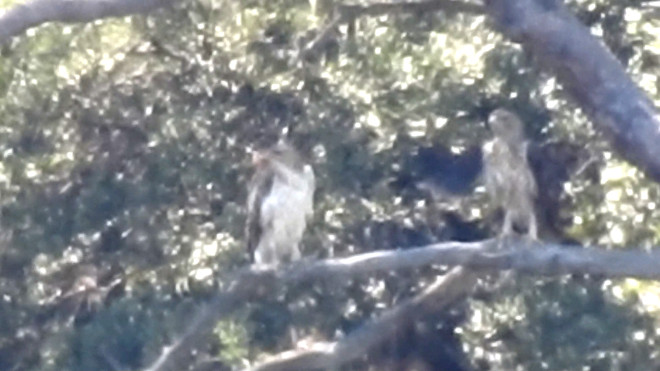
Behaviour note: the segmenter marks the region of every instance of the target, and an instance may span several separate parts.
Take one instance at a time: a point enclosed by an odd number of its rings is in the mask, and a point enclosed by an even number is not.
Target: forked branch
[[[440,277],[420,294],[386,311],[379,317],[337,342],[313,344],[312,349],[283,352],[245,371],[275,371],[298,370],[333,369],[363,356],[371,349],[391,339],[396,332],[427,313],[444,309],[461,298],[469,294],[477,282],[477,273],[463,268],[457,267],[450,271],[447,275]]]
[[[491,240],[469,243],[450,242],[403,250],[371,252],[350,257],[312,262],[305,261],[278,269],[245,268],[228,278],[222,291],[196,313],[188,330],[177,339],[174,344],[164,349],[160,357],[146,371],[170,371],[183,369],[191,360],[191,351],[202,345],[217,321],[227,317],[250,301],[276,294],[281,287],[308,283],[312,280],[349,280],[354,277],[383,272],[435,265],[462,266],[475,271],[491,271],[512,269],[522,273],[548,276],[568,274],[597,274],[611,278],[626,277],[660,280],[660,253],[656,251],[636,250],[611,250],[551,244],[531,244],[523,240],[512,239],[503,241],[503,249],[497,249],[498,241]],[[367,344],[378,342],[378,338],[370,338],[368,326],[380,326],[377,321],[364,328],[366,339],[357,342],[358,333],[349,335],[343,342],[329,343],[320,349],[299,353],[290,353],[277,362],[292,359],[298,362],[317,357],[323,358],[315,362],[333,362],[354,355],[350,349],[357,349],[358,344],[363,341]],[[435,299],[435,288],[449,297],[458,295],[468,289],[467,285],[458,293],[449,295],[442,286],[455,287],[441,280],[425,291]],[[422,294],[408,305],[430,305],[434,302]],[[441,300],[436,302],[440,308],[449,304]],[[397,309],[392,309],[389,315],[396,316]]]

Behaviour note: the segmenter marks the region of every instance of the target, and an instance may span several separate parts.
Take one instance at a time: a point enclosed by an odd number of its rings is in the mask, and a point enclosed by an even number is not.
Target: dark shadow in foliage
[[[461,340],[455,335],[455,330],[465,319],[465,300],[453,309],[445,312],[430,314],[416,321],[409,326],[400,330],[392,339],[392,341],[374,350],[370,354],[379,370],[389,370],[396,371],[400,370],[439,371],[466,371],[471,369],[463,353]]]
[[[451,211],[442,211],[441,215],[445,225],[444,233],[445,233],[443,240],[448,241],[453,241],[466,242],[483,240],[488,237],[488,231],[485,229],[480,221],[472,221],[464,220],[459,213]]]
[[[145,344],[152,339],[158,326],[157,321],[148,313],[140,310],[140,304],[133,300],[128,300],[105,310],[100,320],[87,323],[78,329],[70,345],[71,361],[70,369],[74,371],[94,369],[101,371],[112,371],[116,369],[112,362],[116,363],[127,369],[136,369],[140,367],[145,351]]]
[[[564,191],[564,185],[573,175],[579,166],[587,160],[588,154],[584,149],[567,142],[551,142],[541,143],[531,142],[528,151],[528,159],[538,185],[538,194],[535,204],[536,215],[540,225],[545,231],[546,235],[552,236],[561,241],[569,242],[562,231],[571,226],[572,218],[568,213],[561,211],[567,209],[571,206],[572,200]]]
[[[293,322],[292,318],[293,314],[288,307],[286,303],[280,300],[267,300],[256,303],[255,307],[251,312],[247,319],[251,322],[250,347],[258,347],[270,352],[284,351],[277,346],[288,336],[288,330]]]
[[[464,195],[469,194],[473,191],[477,179],[482,170],[482,155],[480,146],[474,146],[459,154],[452,153],[449,148],[441,144],[437,144],[431,147],[423,147],[417,148],[416,153],[406,160],[403,170],[392,184],[393,188],[399,191],[417,188],[427,189],[433,192],[441,192],[453,195]]]

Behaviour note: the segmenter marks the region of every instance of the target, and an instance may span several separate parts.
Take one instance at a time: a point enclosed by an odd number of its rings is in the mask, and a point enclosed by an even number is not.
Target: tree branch
[[[498,240],[490,240],[470,243],[448,242],[404,250],[379,251],[342,258],[311,262],[305,261],[275,269],[245,268],[233,274],[226,280],[222,291],[196,313],[188,330],[177,339],[174,344],[164,349],[160,357],[145,370],[152,371],[170,371],[183,369],[190,361],[190,354],[195,347],[201,346],[217,321],[228,316],[249,301],[272,295],[285,286],[308,283],[312,281],[336,279],[344,281],[361,275],[433,265],[462,266],[475,270],[500,270],[513,269],[519,272],[537,275],[598,274],[609,277],[629,277],[660,280],[660,252],[637,250],[607,250],[600,248],[587,248],[563,246],[555,244],[532,243],[513,238],[502,241],[503,249],[497,249]],[[338,344],[319,350],[328,357],[336,357],[337,351],[345,355],[347,351],[335,348]]]
[[[33,0],[17,5],[0,15],[0,43],[6,43],[11,37],[19,34],[30,28],[49,22],[59,22],[74,23],[87,22],[110,17],[120,17],[135,14],[143,14],[172,4],[180,0],[56,0]]]
[[[660,181],[660,131],[660,119],[653,103],[646,95],[629,77],[621,64],[600,40],[591,35],[588,28],[581,24],[559,0],[485,0],[487,11],[502,32],[516,42],[521,43],[534,54],[539,62],[557,75],[558,80],[575,99],[594,123],[606,136],[618,153],[656,181]]]
[[[444,11],[454,13],[484,14],[485,10],[483,6],[462,1],[450,0],[432,0],[428,1],[404,2],[394,2],[370,3],[366,5],[354,4],[349,5],[341,4],[337,6],[338,12],[346,21],[360,16],[377,16],[385,14],[407,12],[423,12]]]
[[[477,275],[472,271],[457,267],[444,276],[440,277],[420,294],[386,311],[379,317],[363,326],[358,330],[341,340],[333,343],[315,343],[310,350],[294,351],[287,351],[249,369],[249,371],[275,371],[321,369],[333,369],[365,355],[370,349],[391,339],[395,333],[426,313],[438,311],[446,307],[470,293],[477,281]]]
[[[450,0],[429,0],[429,1],[369,3],[368,5],[354,4],[340,4],[336,5],[334,14],[324,26],[318,36],[308,44],[300,55],[316,54],[318,48],[326,43],[331,37],[337,25],[341,23],[348,23],[362,16],[377,16],[394,13],[427,12],[444,11],[448,13],[465,13],[478,15],[485,14],[485,10],[483,6],[462,1]]]

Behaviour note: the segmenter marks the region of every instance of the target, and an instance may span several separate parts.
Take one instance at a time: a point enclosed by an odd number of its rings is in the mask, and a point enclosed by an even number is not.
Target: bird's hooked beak
[[[268,158],[267,153],[264,152],[259,150],[253,150],[252,153],[252,164],[257,167],[260,166],[266,162]]]

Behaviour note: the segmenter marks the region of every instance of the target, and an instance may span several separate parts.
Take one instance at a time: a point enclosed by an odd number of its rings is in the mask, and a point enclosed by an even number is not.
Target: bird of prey
[[[302,238],[308,220],[313,214],[313,195],[315,187],[315,180],[312,167],[303,161],[299,153],[286,142],[280,141],[269,149],[254,152],[253,160],[255,171],[248,187],[246,234],[248,251],[253,262],[260,265],[275,265],[300,259],[299,243]]]
[[[526,226],[528,236],[536,241],[538,235],[538,230],[534,207],[534,200],[537,194],[537,186],[527,159],[527,149],[528,145],[524,135],[522,122],[517,115],[507,110],[499,108],[491,113],[488,120],[494,138],[483,146],[485,187],[493,203],[504,210],[504,220],[501,235],[508,235],[512,233],[514,224]]]

